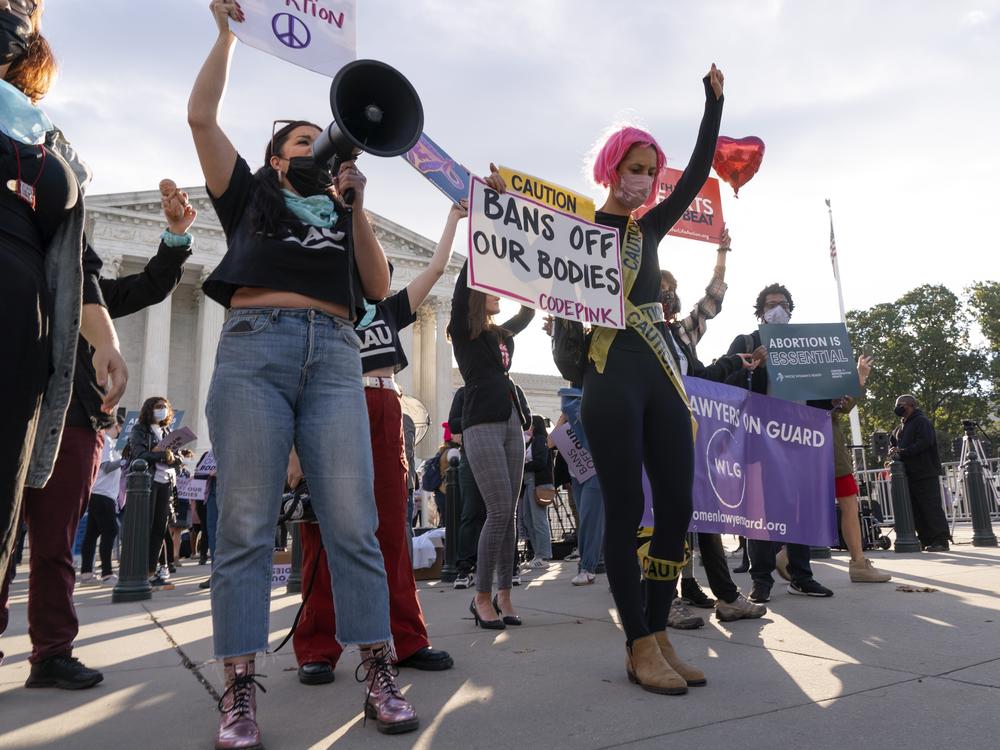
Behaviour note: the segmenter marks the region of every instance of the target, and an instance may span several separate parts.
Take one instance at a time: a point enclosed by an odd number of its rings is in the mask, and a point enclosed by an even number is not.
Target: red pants
[[[104,436],[88,428],[65,427],[52,475],[43,489],[25,488],[22,506],[27,525],[30,554],[28,613],[29,634],[32,645],[31,664],[54,656],[71,655],[73,642],[78,633],[79,626],[73,602],[75,578],[72,549],[79,520],[89,500],[90,489],[96,477]],[[0,634],[6,628],[9,585],[14,569],[12,562],[0,593]]]
[[[365,388],[374,461],[374,491],[378,516],[377,536],[385,564],[389,596],[391,630],[398,659],[402,660],[430,644],[417,595],[406,526],[407,505],[406,462],[402,431],[402,416],[399,396],[393,390]],[[302,572],[303,596],[309,591],[300,620],[293,637],[293,645],[298,663],[328,662],[334,667],[344,649],[335,638],[336,628],[330,573],[318,525],[300,524],[302,544]]]

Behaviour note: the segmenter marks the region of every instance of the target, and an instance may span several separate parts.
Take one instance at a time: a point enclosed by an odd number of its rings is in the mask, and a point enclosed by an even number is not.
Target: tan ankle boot
[[[627,652],[627,673],[630,681],[639,685],[645,690],[660,694],[679,695],[687,692],[687,682],[665,661],[654,634],[634,640]]]
[[[661,631],[653,634],[658,647],[664,659],[673,670],[685,680],[687,686],[703,686],[707,684],[707,680],[703,672],[681,660],[671,644],[665,631]]]

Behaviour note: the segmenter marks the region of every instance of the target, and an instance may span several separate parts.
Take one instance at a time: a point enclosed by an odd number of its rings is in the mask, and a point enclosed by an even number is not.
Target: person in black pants
[[[777,568],[781,574],[789,579],[788,591],[792,594],[816,597],[833,597],[833,591],[822,585],[814,579],[810,562],[810,550],[808,545],[790,543],[784,545],[788,565]],[[773,573],[777,566],[776,557],[783,543],[766,540],[747,539],[747,544],[753,588],[749,598],[752,602],[761,603],[769,601],[773,582]],[[788,323],[795,305],[788,289],[779,284],[770,284],[758,294],[754,310],[759,321],[770,324]],[[767,394],[769,388],[765,364],[748,373],[737,372],[730,376],[726,382],[761,394]],[[750,334],[737,336],[730,347],[728,355],[760,351],[761,341],[759,330]]]
[[[453,585],[455,589],[467,589],[473,585],[479,535],[486,518],[486,508],[467,457],[462,446],[462,426],[461,417],[464,400],[465,386],[461,386],[454,394],[449,414],[448,424],[454,440],[460,445],[460,460],[458,471],[460,506],[461,510],[456,549],[456,561],[457,575]]]
[[[583,381],[582,418],[606,505],[605,558],[609,582],[626,636],[628,677],[648,691],[667,694],[685,694],[689,685],[705,685],[705,674],[679,660],[665,633],[668,612],[676,591],[676,580],[687,559],[685,536],[691,518],[694,457],[692,416],[677,364],[677,354],[664,325],[659,298],[660,278],[657,246],[689,206],[708,177],[721,121],[723,77],[714,65],[703,81],[706,103],[694,153],[671,194],[636,221],[631,212],[655,201],[654,181],[665,163],[665,156],[651,135],[631,126],[619,130],[609,137],[596,158],[593,171],[596,182],[609,187],[608,199],[594,217],[597,223],[617,229],[621,242],[627,327],[623,330],[595,326],[589,342],[588,364]],[[650,544],[644,545],[642,573],[646,583],[644,596],[635,546],[644,506],[641,465],[646,464],[657,522]]]
[[[915,397],[907,394],[899,397],[896,401],[894,412],[901,420],[901,424],[890,436],[890,458],[899,458],[904,464],[917,535],[924,550],[934,552],[949,551],[950,534],[947,520],[942,503],[940,477],[942,470],[934,427],[918,406]]]
[[[113,585],[118,582],[112,571],[112,552],[118,533],[118,497],[121,487],[121,455],[114,447],[124,423],[124,415],[119,411],[114,425],[104,430],[102,454],[97,478],[92,487],[88,508],[86,530],[81,549],[81,583],[94,580],[93,567],[98,538],[100,538],[101,582],[106,585]]]
[[[148,565],[151,586],[156,590],[170,586],[162,572],[157,572],[157,564],[166,533],[173,488],[176,481],[176,470],[182,463],[181,458],[170,450],[158,451],[154,449],[169,431],[169,426],[173,420],[173,411],[168,400],[157,395],[146,399],[141,408],[138,419],[131,432],[128,445],[130,462],[141,459],[147,462],[147,470],[153,478],[151,485],[151,520]]]

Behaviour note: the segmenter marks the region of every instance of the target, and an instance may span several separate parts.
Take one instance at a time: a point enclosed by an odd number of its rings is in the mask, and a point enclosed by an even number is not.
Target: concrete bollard
[[[447,509],[445,523],[445,555],[441,575],[441,581],[450,583],[454,582],[457,576],[457,538],[459,525],[461,496],[458,483],[458,472],[459,458],[456,454],[449,458],[449,467],[446,472],[446,487]]]
[[[921,552],[922,548],[920,542],[916,536],[914,522],[905,469],[901,461],[895,460],[890,463],[891,484],[890,488],[894,517],[894,527],[896,535],[894,549],[895,553]]]
[[[119,569],[119,579],[112,592],[111,600],[115,603],[146,600],[151,598],[152,590],[148,579],[149,571],[149,550],[151,527],[151,477],[147,471],[147,462],[140,458],[131,463],[126,480],[126,500]]]
[[[289,543],[291,547],[291,566],[289,575],[286,586],[286,594],[296,594],[301,592],[302,588],[302,551],[300,523],[299,522],[290,523],[289,539]]]
[[[963,470],[963,482],[966,494],[969,501],[973,525],[973,546],[980,547],[998,547],[998,540],[993,531],[989,507],[989,496],[982,464],[979,460],[976,450],[969,450],[967,461]]]

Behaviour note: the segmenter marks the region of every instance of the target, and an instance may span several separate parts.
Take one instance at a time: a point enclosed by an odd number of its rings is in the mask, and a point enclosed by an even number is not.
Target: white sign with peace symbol
[[[356,59],[356,0],[241,0],[240,4],[245,16],[243,23],[230,19],[230,28],[241,42],[305,68],[333,77],[343,65]]]

